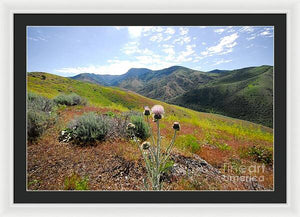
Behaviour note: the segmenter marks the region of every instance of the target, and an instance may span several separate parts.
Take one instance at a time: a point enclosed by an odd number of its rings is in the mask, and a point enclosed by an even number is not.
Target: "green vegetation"
[[[191,108],[195,110],[206,112],[212,112],[220,114],[261,124],[269,127],[273,127],[273,67],[269,66],[262,66],[260,67],[252,67],[239,70],[235,70],[209,82],[204,85],[199,85],[199,87],[191,90],[178,97],[168,100],[168,102],[182,106]]]
[[[201,146],[199,142],[195,136],[187,134],[188,135],[180,135],[175,143],[177,147],[184,150],[188,150],[193,153],[195,153],[201,149]]]
[[[45,97],[52,99],[56,97],[61,94],[67,94],[75,93],[88,101],[90,105],[98,106],[102,106],[114,108],[123,111],[127,111],[133,108],[139,108],[139,103],[140,97],[137,97],[135,94],[122,91],[117,88],[113,88],[103,87],[96,84],[92,84],[78,81],[46,73],[34,72],[28,74],[28,90],[31,92],[37,93]]]
[[[260,146],[250,146],[252,147],[244,148],[240,149],[240,156],[243,158],[247,157],[251,157],[254,161],[260,162],[268,165],[272,165],[273,163],[273,149],[272,147]]]
[[[136,127],[134,131],[135,136],[143,140],[146,140],[150,135],[150,131],[148,126],[143,117],[139,115],[134,115],[136,116],[131,116],[131,121],[135,126]]]
[[[219,149],[223,151],[227,151],[232,149],[231,148],[228,144],[220,142],[217,142],[213,144]]]
[[[88,190],[88,177],[86,176],[83,178],[82,178],[77,174],[74,173],[74,174],[69,177],[66,177],[65,181],[64,182],[64,190]]]
[[[269,127],[273,127],[273,67],[269,66],[249,67],[236,70],[214,70],[210,72],[203,72],[179,66],[174,66],[164,69],[155,71],[143,68],[137,69],[130,69],[125,75],[114,76],[87,74],[81,74],[73,77],[74,79],[96,83],[102,85],[117,86],[134,91],[147,97],[164,101],[196,110],[200,111],[220,114],[261,124]]]
[[[109,118],[102,115],[97,115],[96,113],[90,112],[91,113],[86,113],[83,115],[74,120],[70,123],[68,128],[70,132],[70,137],[77,143],[86,145],[96,141],[101,141],[105,140],[108,133],[110,129],[111,122]]]
[[[40,136],[41,136],[47,127],[48,127],[54,123],[56,119],[56,115],[53,111],[54,109],[54,105],[53,101],[46,98],[29,92],[27,98],[27,136],[29,141],[31,141],[35,140]]]
[[[61,94],[55,97],[53,100],[56,103],[62,105],[72,106],[77,105],[86,105],[86,100],[85,100],[77,94],[76,93],[72,93],[70,94]]]
[[[185,108],[153,100],[131,92],[122,91],[116,88],[104,87],[94,84],[74,80],[50,74],[34,72],[36,73],[28,73],[28,87],[29,91],[36,93],[51,99],[60,94],[66,94],[75,93],[86,99],[91,107],[92,106],[103,107],[123,112],[131,111],[142,111],[143,106],[147,105],[152,106],[156,104],[162,104],[168,114],[163,120],[171,122],[178,121],[182,123],[190,124],[198,129],[202,129],[204,133],[213,133],[212,138],[223,137],[219,139],[227,140],[232,137],[237,141],[268,142],[273,143],[273,131],[268,128],[240,120],[235,119],[213,114],[207,114],[195,111]],[[110,113],[107,113],[110,117],[114,112]],[[161,126],[165,126],[163,122]],[[133,115],[135,114],[130,114],[129,117]]]

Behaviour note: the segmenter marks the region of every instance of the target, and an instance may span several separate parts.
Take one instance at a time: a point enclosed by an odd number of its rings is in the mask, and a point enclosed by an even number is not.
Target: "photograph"
[[[179,25],[111,26],[26,25],[26,191],[270,191],[274,191],[274,170],[275,154],[274,143],[275,110],[274,96],[274,26],[219,25],[185,26]]]

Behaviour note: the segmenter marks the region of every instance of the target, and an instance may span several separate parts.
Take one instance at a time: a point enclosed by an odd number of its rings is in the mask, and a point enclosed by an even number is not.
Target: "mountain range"
[[[160,70],[152,70],[145,68],[133,68],[123,75],[103,75],[84,73],[70,78],[77,80],[89,82],[105,86],[115,86],[133,91],[147,97],[154,99],[204,112],[210,112],[258,123],[269,127],[273,127],[273,66],[262,65],[264,66],[250,67],[234,70],[214,70],[207,72],[200,71],[181,66],[174,66]]]

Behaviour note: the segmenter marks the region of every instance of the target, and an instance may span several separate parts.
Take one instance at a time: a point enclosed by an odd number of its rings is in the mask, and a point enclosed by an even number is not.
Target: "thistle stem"
[[[135,135],[133,131],[132,133],[133,137],[133,139],[136,143],[144,159],[147,171],[148,176],[150,180],[154,178],[152,177],[153,175],[151,171],[150,165],[147,159],[147,157],[144,153],[140,145],[137,140]]]
[[[157,165],[156,172],[157,172],[156,174],[157,178],[157,182],[156,184],[158,185],[158,189],[159,189],[160,177],[160,147],[161,143],[160,145],[161,139],[160,132],[159,119],[156,120],[157,126],[157,163],[156,161]]]
[[[163,166],[161,167],[164,167],[166,163],[169,156],[170,156],[171,150],[175,143],[176,133],[178,131],[174,130],[174,134],[172,140],[170,144],[166,150],[166,154],[164,160],[163,158],[162,164]]]

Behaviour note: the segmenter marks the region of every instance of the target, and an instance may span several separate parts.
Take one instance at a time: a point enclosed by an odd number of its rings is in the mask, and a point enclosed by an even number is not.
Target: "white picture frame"
[[[300,212],[297,206],[300,202],[300,187],[296,184],[300,183],[300,161],[299,155],[300,129],[300,100],[298,94],[300,90],[299,84],[300,80],[300,31],[299,27],[300,21],[300,0],[268,0],[264,1],[254,0],[246,0],[242,1],[234,0],[223,1],[219,0],[207,0],[201,1],[187,0],[183,1],[177,0],[170,1],[164,0],[146,1],[130,0],[125,2],[121,0],[106,1],[86,0],[50,0],[39,1],[35,0],[29,2],[20,0],[0,0],[0,45],[1,69],[0,92],[1,96],[0,117],[1,122],[0,133],[1,143],[0,147],[1,161],[0,166],[1,170],[0,187],[0,210],[1,216],[126,216],[200,216],[258,216],[287,216],[300,216]],[[13,197],[13,17],[13,13],[287,13],[287,19],[287,204],[282,204],[13,204]]]

